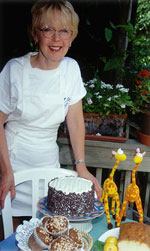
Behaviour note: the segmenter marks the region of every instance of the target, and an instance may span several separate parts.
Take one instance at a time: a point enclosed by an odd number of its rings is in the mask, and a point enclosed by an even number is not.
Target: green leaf
[[[105,37],[107,42],[109,42],[111,40],[112,36],[112,32],[109,28],[105,28]]]
[[[116,27],[111,21],[109,22],[111,27],[114,29],[116,29]]]
[[[127,31],[129,31],[133,30],[133,27],[128,25],[118,25],[115,27],[119,28],[123,28]]]
[[[127,19],[127,24],[131,27],[132,31],[134,28],[131,22]]]
[[[87,19],[86,18],[86,23],[87,25],[91,25],[90,21]]]
[[[121,67],[121,65],[123,61],[121,58],[116,57],[114,58],[113,58],[109,60],[108,61],[105,66],[104,69],[104,71],[107,71],[118,68],[120,65]]]
[[[103,251],[105,243],[97,240],[97,241],[94,242],[93,249],[95,251]]]
[[[33,43],[31,41],[30,44],[31,48],[33,48]]]
[[[91,93],[87,93],[86,98],[92,98],[93,96]]]
[[[100,60],[104,63],[106,63],[106,57],[100,57]]]

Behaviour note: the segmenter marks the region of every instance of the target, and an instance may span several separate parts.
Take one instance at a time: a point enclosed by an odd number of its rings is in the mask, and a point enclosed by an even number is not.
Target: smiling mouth
[[[56,52],[60,51],[62,47],[58,46],[54,47],[56,46],[51,46],[49,47],[52,51]]]

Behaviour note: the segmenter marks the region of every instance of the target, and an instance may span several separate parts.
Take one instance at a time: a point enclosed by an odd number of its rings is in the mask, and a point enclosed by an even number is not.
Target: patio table
[[[107,223],[106,216],[104,213],[103,215],[99,217],[92,220],[92,224],[93,228],[92,229],[89,233],[92,237],[94,242],[95,241],[105,232],[108,231],[107,227]],[[19,251],[19,248],[17,246],[17,241],[15,239],[15,233],[0,243],[0,251]],[[115,221],[111,218],[112,223],[115,229]],[[133,220],[126,219],[125,223]]]

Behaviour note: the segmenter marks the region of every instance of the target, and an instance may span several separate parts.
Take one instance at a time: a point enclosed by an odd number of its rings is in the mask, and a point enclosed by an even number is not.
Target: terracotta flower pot
[[[143,114],[142,118],[141,129],[144,134],[150,135],[150,112],[146,112],[148,113]]]
[[[127,118],[127,114],[120,115],[116,114],[102,115],[101,117],[99,114],[89,113],[84,113],[85,128],[86,134],[91,134],[93,135],[100,134],[103,136],[124,137],[124,132],[126,120]]]
[[[146,134],[144,134],[141,130],[140,128],[137,132],[138,133],[139,141],[143,144],[147,146],[150,146],[150,135]]]
[[[108,141],[113,142],[124,143],[127,139],[125,132],[125,128],[127,116],[127,114],[120,115],[116,114],[105,115],[101,116],[99,114],[91,113],[84,113],[85,131],[85,139],[88,140]],[[58,136],[63,137],[69,137],[68,129],[66,123],[64,123],[63,132]]]

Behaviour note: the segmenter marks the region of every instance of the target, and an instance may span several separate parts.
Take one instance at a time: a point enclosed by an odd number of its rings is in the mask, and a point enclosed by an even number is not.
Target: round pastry
[[[68,235],[69,222],[67,218],[62,216],[54,216],[49,219],[51,220],[48,220],[45,224],[45,228],[48,233],[56,237],[61,235],[64,234],[64,235]]]
[[[37,250],[35,251],[39,250],[48,249],[49,246],[53,239],[53,235],[52,237],[49,233],[47,233],[44,227],[40,226],[39,226],[35,228],[31,236],[29,237],[28,244],[32,251],[33,250]]]
[[[44,228],[45,227],[45,223],[48,222],[49,222],[51,217],[47,216],[44,216],[41,220],[41,224]]]
[[[72,240],[66,236],[62,235],[60,236],[56,239],[52,241],[50,248],[51,251],[56,251],[60,250],[67,251],[74,251],[76,250],[74,244]]]
[[[82,240],[82,236],[81,232],[74,228],[70,228],[69,231],[69,235],[70,239],[74,242],[74,246],[78,249],[81,250],[79,249],[83,248],[84,245]]]

